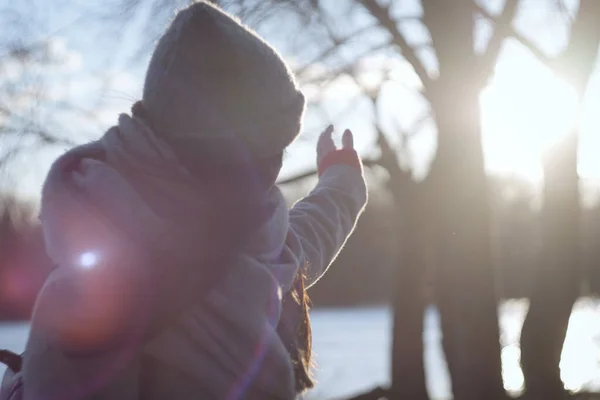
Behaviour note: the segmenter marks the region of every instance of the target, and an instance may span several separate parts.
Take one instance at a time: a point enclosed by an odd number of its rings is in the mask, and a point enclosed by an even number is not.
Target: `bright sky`
[[[484,149],[488,168],[493,171],[516,174],[535,181],[542,179],[541,159],[544,152],[573,129],[577,116],[578,107],[576,94],[570,86],[558,78],[547,68],[528,56],[525,50],[516,46],[511,46],[510,57],[498,65],[492,84],[481,93],[482,122],[484,133]],[[585,177],[600,177],[600,165],[592,155],[582,147],[580,154],[580,174]],[[594,131],[598,126],[583,125],[582,137],[585,144],[600,139]]]
[[[515,42],[506,42],[491,83],[481,94],[482,119],[486,165],[490,172],[513,173],[536,182],[541,180],[541,154],[572,128],[576,119],[577,105],[572,89],[557,77],[524,48]],[[123,55],[107,67],[104,61],[114,50],[108,43],[92,43],[89,35],[82,35],[86,28],[76,30],[60,29],[77,20],[77,16],[58,12],[48,34],[53,39],[56,53],[67,58],[67,63],[52,75],[52,95],[58,99],[74,100],[100,111],[100,125],[85,130],[101,134],[103,128],[114,122],[119,112],[127,112],[131,104],[141,93],[143,73],[149,54],[139,58],[140,62],[132,64],[120,62],[128,52],[124,50],[136,46],[136,36],[124,30],[118,53]],[[347,126],[354,130],[358,149],[366,156],[375,152],[373,129],[373,111],[369,102],[357,100],[358,91],[350,80],[341,79],[320,94],[324,106],[320,113],[310,111],[306,119],[304,136],[289,150],[283,174],[287,175],[313,167],[314,160],[313,151],[315,134],[329,122],[334,122],[340,131]],[[411,68],[396,55],[381,55],[365,61],[363,81],[376,83],[380,77],[374,68],[384,62],[394,66],[392,70],[393,81],[385,87],[382,120],[382,125],[391,132],[394,127],[408,128],[421,114],[425,108],[424,101],[413,91],[419,85]],[[600,158],[596,154],[600,146],[600,117],[595,110],[600,104],[600,75],[596,72],[586,95],[581,122],[581,138],[579,172],[582,178],[600,179]],[[542,19],[538,1],[532,0],[527,3],[534,12],[530,17],[523,17],[515,23],[524,33],[533,32],[540,46],[551,53],[556,52],[566,42],[564,29],[550,18]],[[412,145],[418,170],[425,171],[435,144],[435,128],[429,123]],[[24,192],[34,193],[39,190],[40,177],[50,161],[58,152],[54,151],[40,158],[42,166],[23,180]],[[106,86],[111,88],[98,105],[90,104],[90,98]],[[285,46],[285,38],[279,29],[270,32],[276,46]],[[407,30],[409,38],[417,38],[423,33],[416,28]],[[316,94],[314,88],[306,86],[305,91],[310,98]],[[72,133],[81,132],[80,126],[75,123],[71,125]],[[412,4],[399,11],[409,13],[416,3]],[[490,1],[491,9],[498,8],[499,0]],[[74,75],[77,79],[66,84],[66,78]],[[486,29],[481,27],[479,37],[485,37]],[[296,59],[289,59],[293,63],[302,63]],[[279,48],[286,55],[286,48]]]

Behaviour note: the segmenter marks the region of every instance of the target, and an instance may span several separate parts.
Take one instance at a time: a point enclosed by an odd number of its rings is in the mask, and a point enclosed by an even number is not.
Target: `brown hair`
[[[310,301],[306,290],[304,273],[299,273],[296,277],[293,286],[290,291],[285,294],[282,301],[282,311],[277,330],[279,336],[291,356],[294,369],[295,381],[296,389],[297,393],[301,393],[315,386],[310,371],[312,365],[311,361],[312,345],[312,335],[309,315]]]

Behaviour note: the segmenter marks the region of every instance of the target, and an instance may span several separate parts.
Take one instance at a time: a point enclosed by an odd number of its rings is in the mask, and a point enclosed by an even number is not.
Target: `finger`
[[[332,142],[332,135],[334,131],[334,127],[333,124],[330,124],[321,134],[319,140],[325,142],[331,140]]]
[[[324,151],[329,150],[333,147],[335,147],[332,137],[332,132],[333,134],[334,129],[333,125],[329,125],[326,130],[322,132],[320,136],[318,141],[317,148],[320,151]]]
[[[354,149],[354,143],[353,136],[352,132],[348,129],[346,129],[343,134],[342,139],[342,145],[344,149]]]

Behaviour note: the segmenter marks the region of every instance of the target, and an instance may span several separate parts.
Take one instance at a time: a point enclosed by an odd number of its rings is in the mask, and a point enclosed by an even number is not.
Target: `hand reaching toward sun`
[[[345,130],[342,136],[342,149],[337,149],[332,137],[334,130],[334,125],[329,125],[321,134],[318,140],[317,147],[317,163],[320,175],[330,166],[338,164],[343,164],[353,166],[362,169],[361,161],[354,149],[354,140],[352,132],[348,129]]]
[[[329,125],[326,130],[322,132],[318,140],[317,147],[317,164],[320,165],[323,159],[331,152],[338,150],[336,147],[332,137],[334,130],[334,125]],[[343,134],[342,139],[342,149],[349,150],[354,150],[354,141],[352,132],[348,129],[346,129]]]

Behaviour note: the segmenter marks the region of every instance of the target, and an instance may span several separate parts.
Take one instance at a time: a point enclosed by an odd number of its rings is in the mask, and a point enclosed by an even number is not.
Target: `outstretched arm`
[[[309,195],[296,203],[290,211],[290,239],[293,243],[301,266],[306,266],[305,274],[307,286],[311,286],[321,277],[338,254],[352,231],[367,201],[367,190],[362,171],[362,165],[359,157],[353,147],[352,133],[348,130],[344,132],[342,149],[336,149],[332,139],[333,127],[331,126],[320,136],[317,148],[317,160],[319,172],[319,182]]]

